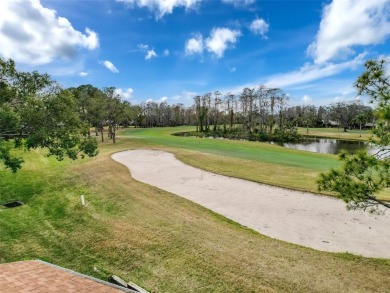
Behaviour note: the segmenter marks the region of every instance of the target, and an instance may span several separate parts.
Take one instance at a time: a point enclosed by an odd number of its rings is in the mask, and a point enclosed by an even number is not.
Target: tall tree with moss
[[[23,158],[14,154],[14,150],[18,148],[32,149],[41,148],[47,148],[49,156],[55,156],[59,161],[67,157],[74,159],[87,155],[92,156],[97,155],[97,142],[88,135],[88,130],[81,121],[76,109],[74,95],[70,91],[61,89],[47,74],[40,74],[36,72],[18,72],[15,68],[15,64],[11,59],[7,60],[0,58],[0,163],[15,172],[22,167]]]
[[[371,155],[366,152],[360,152],[354,155],[349,155],[345,152],[340,154],[340,159],[344,165],[339,169],[333,169],[326,173],[322,173],[318,182],[319,190],[326,190],[334,192],[342,199],[346,202],[349,209],[360,209],[371,212],[383,212],[390,207],[390,203],[382,200],[378,199],[377,195],[382,190],[390,187],[390,75],[386,68],[386,60],[370,60],[365,63],[366,70],[357,80],[354,85],[357,88],[359,95],[365,95],[370,97],[372,103],[376,104],[376,123],[371,141],[378,149],[376,153]]]

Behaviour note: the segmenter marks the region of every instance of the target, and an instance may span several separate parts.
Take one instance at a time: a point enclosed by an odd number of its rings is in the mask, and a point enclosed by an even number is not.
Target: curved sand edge
[[[344,202],[336,199],[304,192],[295,191],[271,186],[211,173],[187,165],[176,159],[173,154],[161,151],[149,150],[132,150],[113,154],[112,158],[128,167],[134,179],[146,183],[188,199],[254,230],[271,237],[289,242],[324,251],[339,252],[347,252],[370,257],[390,258],[389,244],[390,238],[390,215],[379,216],[357,211],[347,211]]]

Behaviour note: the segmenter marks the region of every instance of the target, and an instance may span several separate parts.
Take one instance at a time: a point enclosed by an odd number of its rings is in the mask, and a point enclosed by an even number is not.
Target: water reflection
[[[377,153],[379,149],[374,147],[367,142],[360,141],[346,140],[327,138],[306,138],[304,141],[296,142],[283,143],[279,142],[268,142],[271,144],[276,144],[284,147],[289,148],[306,151],[313,152],[328,154],[338,154],[341,150],[345,150],[352,154],[357,152],[359,150],[367,150],[369,154],[373,154]],[[193,133],[184,132],[180,133],[176,133],[173,135],[180,136],[190,136],[199,137],[193,135]],[[221,137],[214,137],[210,136],[209,139],[226,139]],[[246,139],[239,139],[242,141],[246,141]]]
[[[337,154],[342,150],[346,150],[350,153],[354,153],[359,150],[367,149],[369,153],[373,153],[376,151],[371,147],[370,147],[369,143],[360,141],[352,141],[335,139],[323,138],[310,138],[303,142],[289,143],[277,143],[287,148],[289,148],[313,152],[329,154]]]

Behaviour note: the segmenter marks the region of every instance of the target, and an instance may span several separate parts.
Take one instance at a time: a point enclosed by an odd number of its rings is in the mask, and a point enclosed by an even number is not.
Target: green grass
[[[145,144],[166,146],[202,152],[216,155],[242,159],[258,162],[269,163],[280,165],[320,170],[325,170],[337,166],[336,156],[323,155],[287,149],[280,146],[259,142],[251,142],[231,140],[225,140],[205,138],[188,137],[172,136],[171,134],[175,132],[183,132],[194,128],[192,127],[178,127],[176,128],[167,128],[137,129],[133,128],[123,132],[123,135],[141,139]]]
[[[151,134],[137,132],[137,138],[119,137],[116,145],[107,142],[100,145],[100,155],[95,158],[76,161],[57,162],[53,159],[44,157],[41,152],[36,151],[26,154],[26,163],[17,175],[0,169],[0,203],[14,198],[25,202],[24,206],[12,209],[0,208],[0,263],[37,258],[90,275],[105,279],[110,274],[117,274],[126,280],[130,279],[153,292],[386,292],[390,286],[390,260],[372,259],[346,254],[325,253],[265,237],[187,200],[132,179],[127,169],[110,158],[111,154],[120,150],[146,148],[164,148],[188,160],[198,161],[202,159],[238,164],[242,161],[249,165],[257,166],[263,162],[239,158],[244,153],[225,161],[226,155],[211,153],[217,144],[210,140],[204,153],[191,149],[191,143],[179,148],[171,137],[165,138],[163,134],[158,135],[155,142]],[[245,153],[252,148],[244,143],[235,147]],[[87,206],[81,206],[80,194],[85,194]],[[221,152],[233,152],[227,147],[221,147]],[[287,165],[280,168],[295,168]],[[132,136],[133,131],[126,134]]]
[[[363,130],[361,131],[357,129],[349,130],[346,132],[344,132],[343,128],[335,128],[331,127],[333,128],[309,128],[309,133],[307,133],[307,129],[305,128],[298,128],[298,132],[301,134],[310,136],[319,137],[333,138],[349,140],[361,140],[366,141],[370,138],[372,134],[372,130]]]

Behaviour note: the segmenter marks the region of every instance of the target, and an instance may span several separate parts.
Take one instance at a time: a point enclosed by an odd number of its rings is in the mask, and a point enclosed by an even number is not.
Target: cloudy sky
[[[351,100],[357,95],[351,84],[363,70],[363,62],[368,59],[390,56],[390,0],[270,0],[266,1],[244,0],[33,0],[0,0],[0,57],[15,59],[19,70],[35,70],[48,73],[65,87],[76,86],[89,83],[99,87],[114,86],[123,98],[135,103],[151,99],[190,105],[195,95],[218,90],[223,93],[238,92],[245,86],[255,87],[261,84],[282,88],[291,98],[290,105],[309,103],[318,105],[340,100]]]

